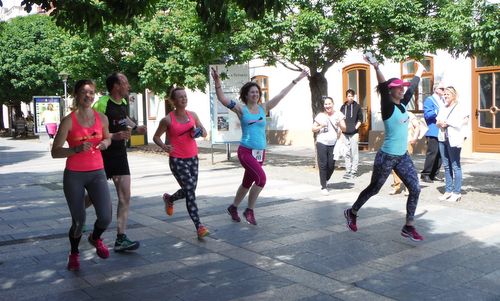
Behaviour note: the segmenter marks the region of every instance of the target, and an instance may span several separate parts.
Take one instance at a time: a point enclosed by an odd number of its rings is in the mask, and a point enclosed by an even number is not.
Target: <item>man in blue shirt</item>
[[[439,130],[436,124],[436,118],[439,112],[439,110],[443,105],[442,97],[444,92],[444,86],[441,84],[434,84],[434,94],[424,99],[424,118],[428,126],[428,130],[425,135],[427,140],[427,149],[424,167],[421,173],[421,180],[424,182],[431,183],[435,180],[437,180],[437,175],[441,166],[441,159],[438,145],[439,145],[437,137]]]

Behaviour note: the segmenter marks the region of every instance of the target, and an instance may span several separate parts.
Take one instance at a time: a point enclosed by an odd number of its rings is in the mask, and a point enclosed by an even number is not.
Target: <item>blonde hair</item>
[[[456,90],[453,86],[449,86],[445,88],[445,91],[447,91],[451,94],[453,95],[453,101],[456,103],[458,103],[458,94]]]

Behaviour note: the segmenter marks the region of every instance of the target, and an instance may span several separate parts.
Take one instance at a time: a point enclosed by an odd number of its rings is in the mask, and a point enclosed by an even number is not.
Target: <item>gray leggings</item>
[[[63,188],[72,219],[72,227],[73,231],[70,235],[75,238],[82,236],[82,229],[86,219],[86,211],[84,198],[85,196],[86,189],[95,209],[97,219],[94,226],[100,229],[106,229],[111,222],[112,218],[112,205],[107,181],[104,169],[85,172],[72,171],[65,169],[63,180]]]

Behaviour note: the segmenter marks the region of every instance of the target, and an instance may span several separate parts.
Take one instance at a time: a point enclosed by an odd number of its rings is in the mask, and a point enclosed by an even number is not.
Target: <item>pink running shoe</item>
[[[352,213],[352,209],[348,209],[344,210],[344,216],[346,219],[346,224],[349,229],[354,232],[358,231],[357,230],[357,227],[356,222],[357,216]]]
[[[165,204],[165,211],[168,216],[172,216],[174,212],[174,204],[170,199],[171,195],[167,193],[164,193],[163,196],[163,200]]]
[[[238,208],[233,205],[230,205],[227,209],[228,214],[229,214],[234,222],[240,222],[241,220],[238,214],[237,209]]]
[[[95,242],[92,238],[92,234],[91,232],[88,238],[89,243],[95,247],[96,249],[96,254],[101,258],[105,259],[109,257],[109,252],[108,248],[102,241],[102,239],[97,239]]]
[[[414,226],[410,226],[406,225],[402,228],[401,233],[401,235],[404,237],[411,239],[413,241],[423,241],[424,239],[416,230]]]
[[[80,270],[79,253],[77,253],[71,254],[70,252],[68,259],[67,269],[71,271],[78,271]]]
[[[257,225],[257,223],[254,216],[254,210],[249,208],[248,208],[243,212],[243,214],[248,223],[253,225]]]

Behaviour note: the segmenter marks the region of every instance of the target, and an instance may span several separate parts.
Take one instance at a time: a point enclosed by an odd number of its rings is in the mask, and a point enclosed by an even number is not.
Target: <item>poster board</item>
[[[45,133],[46,129],[44,125],[42,125],[42,115],[45,110],[47,110],[48,104],[52,104],[54,111],[58,114],[60,122],[62,115],[61,106],[62,100],[62,96],[33,96],[34,111],[35,123],[35,133]]]
[[[214,81],[210,75],[209,91],[210,103],[211,135],[211,140],[212,144],[217,144],[238,143],[241,139],[241,127],[240,122],[236,114],[228,109],[219,102],[215,93]],[[218,70],[219,74],[227,76],[227,78],[222,76],[222,83],[221,87],[226,97],[233,100],[238,103],[240,103],[239,96],[239,90],[244,84],[250,80],[249,71],[249,65],[247,64],[227,66],[221,64],[217,65],[209,65],[209,72],[211,72],[211,68]]]

